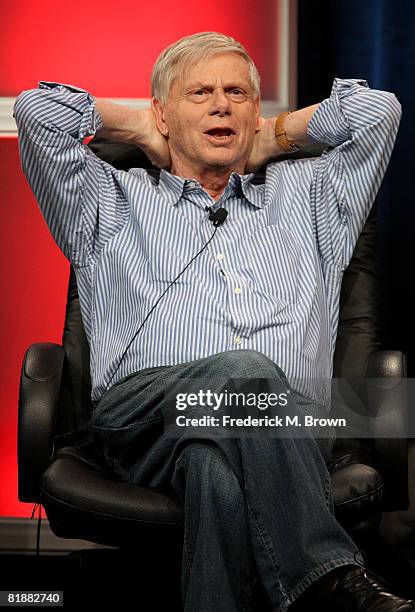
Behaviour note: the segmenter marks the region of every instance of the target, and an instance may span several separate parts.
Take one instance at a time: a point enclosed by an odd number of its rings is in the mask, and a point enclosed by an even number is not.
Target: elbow
[[[389,93],[389,111],[390,115],[394,117],[395,120],[399,122],[401,118],[402,114],[402,108],[401,104],[395,94],[391,93]]]
[[[377,90],[371,90],[370,96],[367,100],[368,105],[367,108],[368,126],[378,138],[385,139],[395,138],[398,131],[402,113],[402,108],[400,103],[395,94],[390,92]]]
[[[39,107],[39,89],[34,89],[30,90],[23,90],[16,98],[13,109],[13,116],[17,124],[18,130],[23,126],[28,124],[34,118]]]
[[[402,114],[402,108],[401,104],[395,94],[390,92],[382,92],[382,102],[380,110],[383,120],[389,125],[391,129],[398,129]]]

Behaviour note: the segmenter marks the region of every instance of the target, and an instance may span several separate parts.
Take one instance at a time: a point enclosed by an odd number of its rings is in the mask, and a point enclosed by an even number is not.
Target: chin
[[[203,161],[206,165],[213,167],[222,168],[237,167],[240,163],[240,158],[235,159],[235,157],[228,154],[216,154],[214,155],[208,155],[204,156]]]

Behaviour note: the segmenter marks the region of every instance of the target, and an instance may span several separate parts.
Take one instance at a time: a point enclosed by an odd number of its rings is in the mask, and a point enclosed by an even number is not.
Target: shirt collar
[[[201,187],[200,183],[195,179],[188,179],[172,174],[165,169],[161,169],[158,186],[161,194],[172,206],[177,204],[184,193],[188,193]],[[263,208],[262,196],[263,192],[262,186],[255,186],[251,183],[254,173],[242,175],[232,171],[226,188],[232,194],[240,197],[242,195],[252,204],[258,208]]]

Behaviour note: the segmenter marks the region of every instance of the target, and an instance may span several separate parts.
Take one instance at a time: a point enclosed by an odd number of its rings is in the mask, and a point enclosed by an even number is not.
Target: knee
[[[223,508],[227,506],[234,509],[241,503],[242,492],[238,480],[224,454],[216,445],[209,443],[195,441],[188,444],[184,449],[176,465],[185,472],[186,482],[186,488],[190,486],[194,495],[197,491],[202,495],[207,495],[211,500],[214,499]]]
[[[276,374],[285,380],[285,375],[281,368],[268,357],[264,354],[258,351],[250,349],[241,349],[239,350],[232,350],[222,353],[218,357],[222,370],[230,377],[245,377],[249,378],[254,377],[275,377]]]
[[[187,472],[193,471],[199,476],[219,475],[225,468],[225,457],[219,448],[212,442],[205,442],[196,440],[186,444],[176,464]]]

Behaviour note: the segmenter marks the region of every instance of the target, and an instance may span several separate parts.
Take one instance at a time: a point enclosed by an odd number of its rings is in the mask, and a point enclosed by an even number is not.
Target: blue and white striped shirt
[[[308,134],[315,140],[327,145],[321,157],[269,163],[264,185],[252,185],[253,174],[241,175],[233,172],[220,199],[215,202],[196,180],[185,179],[161,170],[159,183],[143,169],[118,170],[97,157],[82,141],[103,126],[92,95],[74,86],[40,81],[39,88],[21,92],[13,109],[18,128],[22,167],[54,239],[75,269],[84,325],[89,345],[93,403],[99,400],[116,370],[110,386],[129,374],[151,367],[184,363],[229,350],[254,349],[265,354],[283,369],[289,381],[308,381],[299,391],[310,400],[329,405],[329,391],[315,381],[331,378],[337,328],[341,279],[385,173],[400,121],[401,107],[393,93],[370,89],[364,80],[335,78],[330,97],[322,102],[309,123]],[[215,210],[222,205],[230,212],[210,243],[164,295],[129,348],[116,372],[122,355],[156,300],[215,232],[204,208],[208,205]]]

